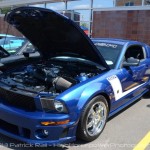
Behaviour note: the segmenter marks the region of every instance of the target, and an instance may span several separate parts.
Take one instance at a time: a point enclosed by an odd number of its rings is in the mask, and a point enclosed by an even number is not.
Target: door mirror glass
[[[136,59],[132,57],[128,58],[125,62],[124,60],[123,64],[124,67],[134,66],[138,66],[140,62],[140,60],[138,59]]]

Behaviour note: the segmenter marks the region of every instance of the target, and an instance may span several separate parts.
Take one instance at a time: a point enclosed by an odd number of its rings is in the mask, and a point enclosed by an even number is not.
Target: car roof
[[[0,34],[0,37],[14,37],[16,36],[5,34]]]
[[[112,43],[116,44],[123,45],[129,42],[134,42],[135,43],[136,42],[137,44],[137,41],[127,40],[122,39],[110,38],[92,38],[90,39],[94,42],[99,42],[97,41],[101,42]]]

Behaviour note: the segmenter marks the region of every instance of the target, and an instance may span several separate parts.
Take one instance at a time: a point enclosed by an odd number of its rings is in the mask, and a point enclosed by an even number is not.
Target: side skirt
[[[108,117],[110,117],[114,115],[120,111],[134,102],[144,95],[145,93],[149,91],[149,89],[147,89],[144,91],[139,95],[133,98],[123,105],[116,109],[110,112]]]

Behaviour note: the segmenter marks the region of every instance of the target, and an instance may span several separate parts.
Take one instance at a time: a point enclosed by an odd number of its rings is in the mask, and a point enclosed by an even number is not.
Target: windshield
[[[106,62],[110,67],[110,68],[114,68],[117,62],[119,56],[121,52],[123,46],[121,45],[108,43],[102,42],[97,42],[95,43],[94,43],[97,48],[100,52],[101,54],[104,58]]]
[[[57,60],[62,61],[66,62],[64,61],[71,63],[71,62],[75,62],[80,64],[80,63],[92,66],[94,66],[99,69],[103,70],[106,69],[102,66],[96,63],[89,60],[84,59],[75,57],[65,56],[59,56],[51,58],[51,60]]]
[[[2,37],[4,38],[0,38],[0,46],[4,48],[10,55],[13,55],[17,53],[24,45],[25,43],[26,45],[27,40],[25,38],[15,37]]]

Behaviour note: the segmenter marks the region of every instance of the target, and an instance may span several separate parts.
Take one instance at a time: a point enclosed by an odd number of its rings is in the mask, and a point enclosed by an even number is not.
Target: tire
[[[77,138],[81,139],[85,141],[90,142],[96,139],[102,132],[106,124],[108,116],[108,110],[109,110],[107,101],[105,97],[101,95],[94,97],[85,107],[82,112],[78,125],[77,130]]]

